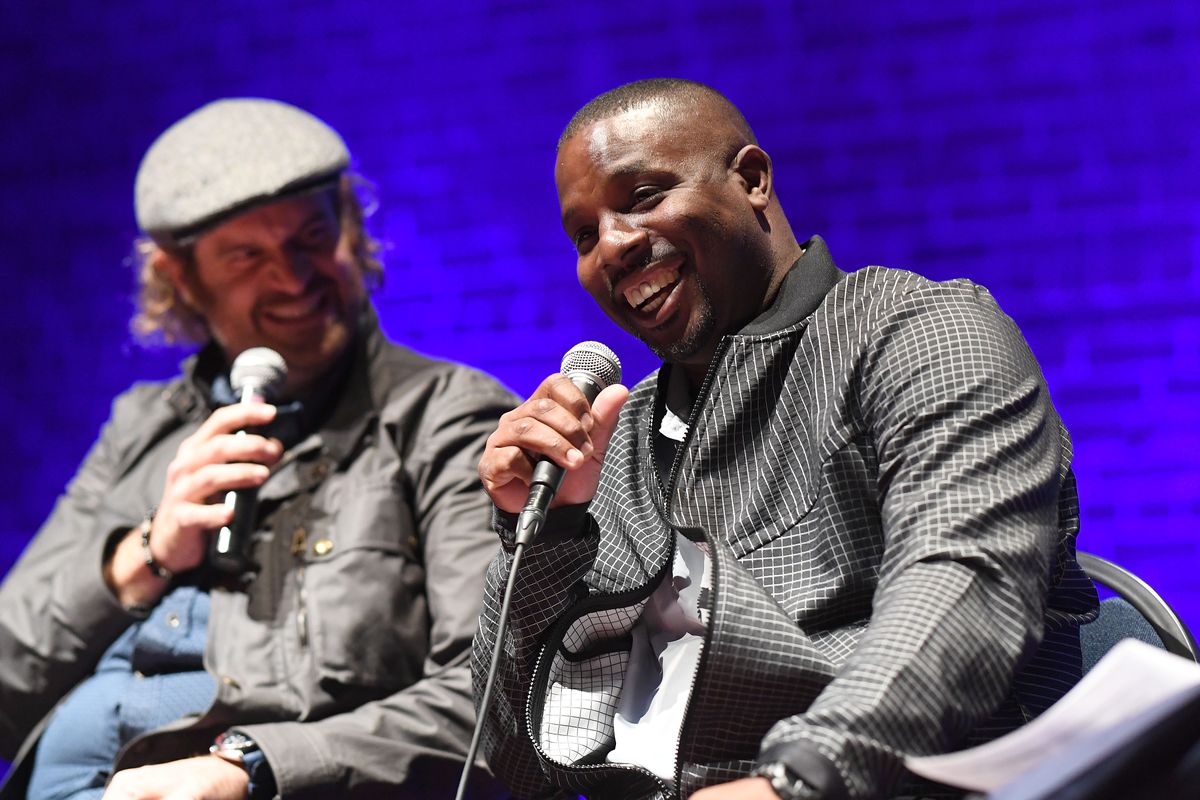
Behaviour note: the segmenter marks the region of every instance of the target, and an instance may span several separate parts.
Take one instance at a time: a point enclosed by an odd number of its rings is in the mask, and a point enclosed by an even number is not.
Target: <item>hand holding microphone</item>
[[[251,398],[266,397],[275,386],[282,385],[283,377],[274,367],[268,373],[277,377],[264,383],[260,372],[254,371],[249,382],[234,387],[243,402],[217,409],[196,431],[182,441],[167,469],[164,490],[150,526],[148,541],[151,556],[157,566],[176,575],[203,564],[215,533],[233,522],[238,504],[226,504],[225,499],[237,490],[253,490],[265,483],[272,465],[283,455],[281,442],[244,431],[269,424],[276,416],[276,407]],[[128,606],[157,602],[168,583],[147,569],[140,536],[136,528],[120,542],[105,568],[105,580],[119,600]],[[258,359],[249,349],[235,360],[235,375],[242,375],[237,365]],[[276,361],[282,365],[281,357],[269,350]]]
[[[583,342],[564,355],[561,373],[546,378],[528,401],[502,417],[498,428],[489,439],[479,466],[481,480],[498,508],[512,513],[523,512],[523,524],[544,514],[550,506],[588,502],[596,491],[605,450],[629,391],[620,384],[620,364],[612,350],[597,342]],[[532,539],[537,529],[527,536]]]
[[[525,548],[537,538],[550,506],[589,502],[597,489],[603,458],[629,390],[620,385],[620,364],[615,354],[602,343],[587,341],[573,347],[563,358],[560,374],[546,378],[528,401],[502,416],[498,429],[489,437],[478,468],[482,482],[498,509],[514,513],[520,511],[516,541],[496,630],[495,643],[478,708],[477,721],[458,786],[456,800],[464,797],[495,687],[497,665],[504,643],[516,578]]]
[[[255,520],[259,482],[241,487],[228,487],[223,504],[231,516],[214,534],[210,544],[209,559],[213,566],[224,572],[235,574],[245,571],[249,567],[248,544]],[[287,367],[281,355],[269,348],[258,347],[246,350],[235,359],[230,372],[230,384],[239,399],[239,406],[262,405],[270,401],[284,384],[287,376]],[[237,438],[249,438],[249,434],[242,428],[233,435]]]

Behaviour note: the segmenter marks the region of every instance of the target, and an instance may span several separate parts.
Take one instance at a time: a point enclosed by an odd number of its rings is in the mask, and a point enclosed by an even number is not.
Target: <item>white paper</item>
[[[994,791],[1071,746],[1101,731],[1113,729],[1150,708],[1177,697],[1186,697],[1200,685],[1200,665],[1145,643],[1130,639],[1121,642],[1108,652],[1082,680],[1052,707],[1028,724],[1001,738],[975,748],[945,755],[906,758],[906,765],[913,773],[947,784],[979,792]]]

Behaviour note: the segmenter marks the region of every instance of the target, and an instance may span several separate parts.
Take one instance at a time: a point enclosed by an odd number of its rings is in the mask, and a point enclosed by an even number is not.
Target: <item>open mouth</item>
[[[624,290],[623,295],[627,304],[636,311],[645,314],[653,313],[662,307],[673,288],[677,285],[679,278],[679,270],[677,266],[652,273],[647,279]]]
[[[307,321],[313,317],[322,313],[324,309],[326,296],[326,292],[316,292],[292,302],[278,304],[268,309],[265,313],[267,317],[279,323],[290,324]]]

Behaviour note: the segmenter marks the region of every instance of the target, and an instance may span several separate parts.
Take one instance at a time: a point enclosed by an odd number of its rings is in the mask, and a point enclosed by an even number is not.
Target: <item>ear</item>
[[[746,191],[752,207],[758,212],[764,212],[770,203],[772,190],[772,166],[770,156],[757,145],[750,144],[743,147],[733,159],[730,168]]]
[[[188,283],[185,265],[179,257],[171,254],[161,248],[156,248],[151,257],[150,265],[159,275],[169,281],[182,301],[190,308],[195,309],[194,296]]]

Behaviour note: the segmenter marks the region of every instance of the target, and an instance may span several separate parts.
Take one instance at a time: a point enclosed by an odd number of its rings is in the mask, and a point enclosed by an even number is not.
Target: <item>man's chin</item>
[[[309,342],[280,342],[276,348],[283,357],[289,368],[289,384],[299,389],[326,373],[348,355],[350,344],[353,338],[353,330],[347,324],[332,325],[319,337]]]
[[[667,341],[653,341],[649,335],[639,331],[636,335],[658,358],[667,363],[687,363],[693,361],[710,341],[715,324],[711,313],[704,313],[685,330],[681,336]]]

